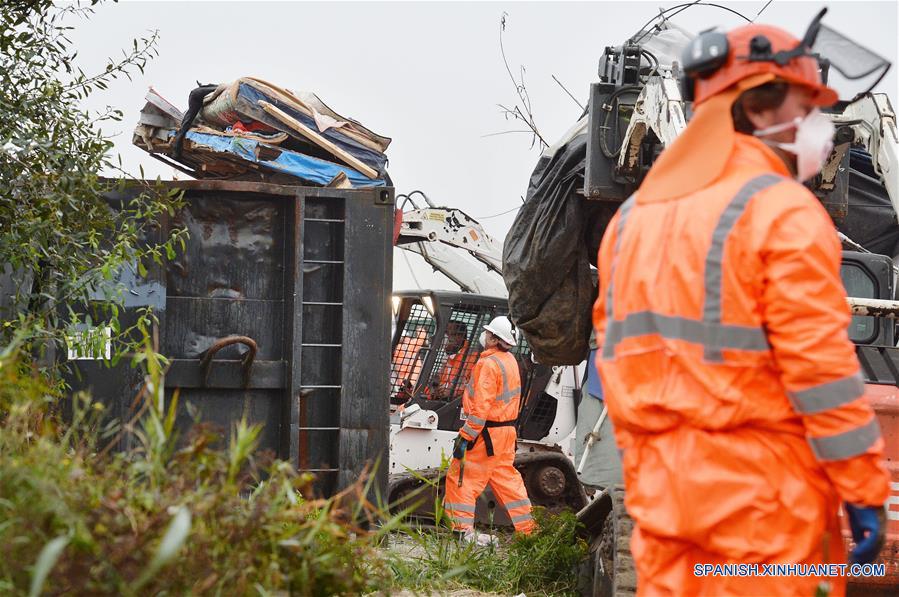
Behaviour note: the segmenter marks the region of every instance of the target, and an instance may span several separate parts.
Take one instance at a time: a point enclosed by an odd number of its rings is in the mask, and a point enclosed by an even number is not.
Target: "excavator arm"
[[[413,203],[413,209],[403,211],[402,223],[396,245],[405,250],[418,254],[437,271],[441,272],[465,291],[502,298],[507,297],[507,291],[502,278],[502,244],[491,237],[478,222],[459,209],[433,207],[428,200],[429,207],[421,208]]]
[[[897,129],[895,112],[886,94],[867,94],[841,111],[830,115],[836,128],[849,126],[855,135],[851,142],[864,147],[867,152],[871,154],[875,172],[879,175],[886,188],[895,212],[899,217],[899,154],[899,135]]]

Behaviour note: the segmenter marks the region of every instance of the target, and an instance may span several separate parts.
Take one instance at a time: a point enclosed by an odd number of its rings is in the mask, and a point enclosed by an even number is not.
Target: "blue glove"
[[[466,440],[461,434],[456,436],[453,443],[453,458],[461,460],[463,459],[466,452],[469,449],[473,446],[473,442]]]
[[[861,564],[872,563],[877,557],[884,543],[885,525],[885,513],[883,507],[876,507],[858,506],[846,503],[844,507],[848,516],[853,538],[856,544],[850,555],[850,563],[857,563]]]

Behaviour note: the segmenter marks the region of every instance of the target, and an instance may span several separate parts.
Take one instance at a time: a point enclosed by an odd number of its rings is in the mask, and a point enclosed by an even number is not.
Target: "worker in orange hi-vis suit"
[[[448,356],[440,374],[439,385],[435,394],[435,398],[448,400],[458,397],[468,383],[478,358],[478,351],[470,348],[467,338],[468,334],[468,328],[463,322],[452,321],[447,324],[447,339],[444,349]]]
[[[600,353],[597,360],[618,445],[622,449],[626,507],[636,524],[631,543],[640,595],[785,595],[844,594],[846,580],[822,568],[804,568],[812,575],[772,576],[704,575],[702,564],[755,564],[760,575],[764,564],[838,564],[847,562],[837,513],[843,503],[856,543],[849,560],[860,563],[873,562],[882,546],[888,485],[880,428],[866,399],[858,361],[847,331],[850,316],[839,274],[842,247],[823,205],[800,183],[817,173],[829,151],[834,128],[816,107],[834,104],[838,94],[821,83],[817,59],[809,54],[820,14],[801,43],[780,28],[751,24],[727,33],[702,33],[685,49],[683,69],[693,77],[694,115],[685,130],[659,158],[637,193],[623,204],[607,229],[599,250],[600,295],[593,312]]]
[[[521,386],[518,364],[510,349],[518,343],[511,322],[507,317],[496,317],[485,328],[485,349],[475,366],[471,381],[463,392],[463,410],[465,421],[454,444],[453,458],[446,477],[445,511],[452,521],[454,529],[462,533],[465,540],[483,543],[492,540],[474,533],[475,504],[477,499],[488,484],[499,501],[506,509],[517,532],[530,533],[534,527],[530,504],[521,475],[514,467],[516,444],[516,431],[515,426],[519,411]]]
[[[417,382],[421,372],[422,362],[421,350],[426,346],[428,338],[428,330],[425,326],[417,330],[414,336],[403,336],[394,349],[392,359],[394,370],[394,383],[411,391]]]

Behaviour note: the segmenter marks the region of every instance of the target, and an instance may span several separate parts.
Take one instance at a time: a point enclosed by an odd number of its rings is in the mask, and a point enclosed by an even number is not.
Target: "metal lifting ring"
[[[203,371],[203,385],[207,386],[212,361],[215,354],[224,347],[235,344],[243,344],[248,348],[248,352],[244,357],[241,365],[243,372],[243,387],[248,387],[252,366],[258,349],[257,344],[253,339],[247,336],[232,335],[220,339],[213,343],[205,352],[200,362],[200,366]]]

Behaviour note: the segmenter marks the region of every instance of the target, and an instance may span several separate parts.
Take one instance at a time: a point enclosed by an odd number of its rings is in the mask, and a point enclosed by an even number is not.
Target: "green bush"
[[[135,432],[140,448],[124,454],[104,449],[123,429],[103,424],[102,407],[83,395],[71,396],[72,424],[62,424],[50,406],[56,403],[39,373],[21,365],[12,350],[0,357],[0,521],[0,594],[69,594],[114,595],[163,594],[258,595],[282,589],[298,595],[355,594],[373,590],[386,583],[390,572],[376,545],[379,537],[351,526],[360,512],[347,512],[340,500],[318,501],[306,498],[310,478],[296,473],[289,464],[254,454],[259,429],[242,423],[232,430],[228,448],[220,447],[220,434],[200,424],[179,442],[173,429],[177,396],[164,413],[156,408],[151,392],[144,392],[147,407]],[[147,377],[149,388],[159,378],[156,360],[148,359],[158,374]],[[365,488],[354,488],[361,497]]]

